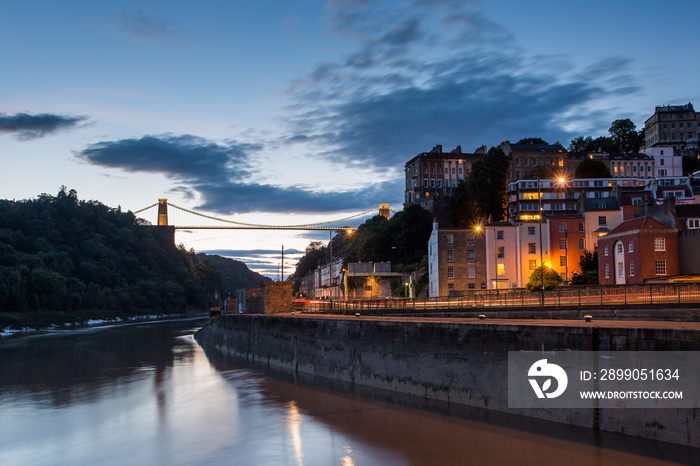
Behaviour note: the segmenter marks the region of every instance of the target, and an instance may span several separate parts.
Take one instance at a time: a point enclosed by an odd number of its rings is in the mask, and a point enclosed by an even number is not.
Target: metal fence
[[[610,305],[644,305],[667,304],[700,303],[700,283],[673,283],[669,284],[658,284],[586,287],[564,287],[543,291],[529,291],[525,289],[491,290],[475,292],[465,292],[459,295],[434,298],[385,298],[365,300],[318,300],[304,301],[304,310],[315,312],[339,312],[371,310],[442,310],[476,308],[576,307]]]

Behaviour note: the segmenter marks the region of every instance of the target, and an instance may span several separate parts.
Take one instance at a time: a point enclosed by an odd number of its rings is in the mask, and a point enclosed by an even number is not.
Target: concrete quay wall
[[[546,325],[422,320],[416,319],[339,318],[237,315],[224,315],[202,328],[195,336],[197,342],[248,360],[297,372],[411,395],[575,425],[603,430],[696,447],[700,447],[700,409],[598,409],[559,409],[543,410],[509,409],[507,401],[507,373],[508,351],[561,351],[570,350],[593,351],[696,351],[700,349],[700,331],[676,328],[628,328],[597,326]]]

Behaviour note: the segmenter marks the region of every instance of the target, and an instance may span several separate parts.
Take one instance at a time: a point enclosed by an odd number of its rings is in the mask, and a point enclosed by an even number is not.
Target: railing
[[[360,312],[370,310],[418,311],[480,308],[577,307],[611,305],[646,305],[700,303],[700,283],[672,283],[665,284],[629,285],[593,287],[562,287],[544,291],[529,291],[525,289],[487,290],[476,292],[465,292],[459,295],[434,298],[388,298],[361,300],[313,300],[303,301],[304,311],[317,312]]]

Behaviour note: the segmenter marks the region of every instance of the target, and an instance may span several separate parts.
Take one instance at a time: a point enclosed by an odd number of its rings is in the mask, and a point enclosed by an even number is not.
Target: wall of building
[[[507,365],[509,351],[636,351],[700,351],[700,331],[639,328],[607,328],[599,323],[596,327],[584,324],[577,326],[497,325],[482,323],[368,320],[352,318],[320,318],[225,315],[198,331],[195,337],[198,342],[249,360],[302,373],[405,394],[587,427],[594,427],[594,409],[508,410],[508,388]],[[699,409],[599,409],[599,429],[687,445],[700,446],[700,425],[697,421]]]
[[[290,312],[292,309],[292,289],[293,283],[290,281],[271,281],[262,283],[261,309],[263,314],[272,314],[286,312]]]

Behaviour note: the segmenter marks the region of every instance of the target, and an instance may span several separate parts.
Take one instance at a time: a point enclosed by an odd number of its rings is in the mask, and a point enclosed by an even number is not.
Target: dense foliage
[[[542,290],[543,286],[546,291],[562,284],[563,281],[560,275],[554,269],[542,266],[535,269],[531,274],[528,281],[525,286],[530,291]]]
[[[0,200],[0,312],[71,311],[98,309],[108,310],[177,312],[190,308],[207,308],[216,292],[222,289],[221,275],[212,267],[196,260],[194,252],[162,243],[156,228],[119,209],[110,208],[96,201],[79,200],[76,192],[62,187],[57,196],[42,194],[37,199],[20,201]]]
[[[249,269],[245,263],[228,258],[215,255],[209,255],[199,252],[196,256],[198,261],[206,263],[217,269],[221,274],[224,287],[227,293],[232,294],[239,289],[260,287],[261,283],[265,281],[270,281],[271,279]]]
[[[450,200],[450,219],[454,227],[469,228],[480,222],[480,219],[490,218],[494,221],[504,220],[507,216],[507,206],[506,189],[507,173],[510,163],[509,159],[500,148],[492,147],[479,161],[475,162],[469,175],[465,180],[460,180]]]
[[[640,147],[644,145],[644,129],[637,131],[634,123],[629,119],[619,119],[612,122],[611,126],[608,131],[610,136],[601,136],[594,139],[590,136],[580,136],[571,140],[568,150],[571,152],[601,152],[611,153],[638,152]]]
[[[344,262],[374,262],[391,261],[395,270],[407,272],[426,269],[428,240],[432,230],[432,217],[430,213],[418,205],[412,205],[396,214],[388,220],[380,216],[375,216],[359,226],[357,230],[351,234],[341,231],[333,237],[333,257],[345,257]],[[300,259],[292,276],[297,285],[301,278],[321,265],[329,263],[330,254],[328,246],[321,242],[313,242],[306,249],[305,255]]]

